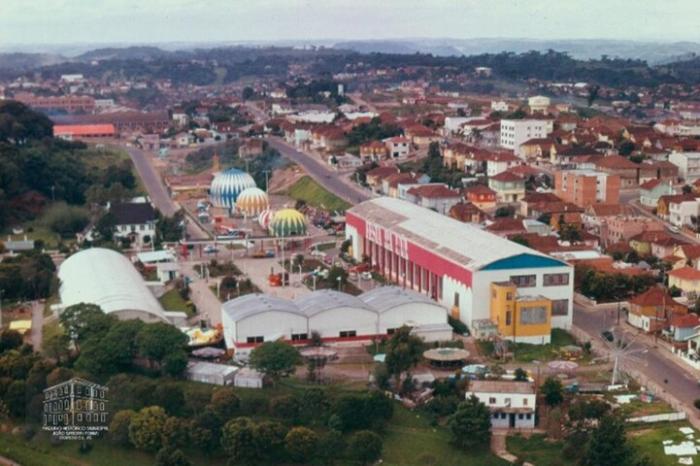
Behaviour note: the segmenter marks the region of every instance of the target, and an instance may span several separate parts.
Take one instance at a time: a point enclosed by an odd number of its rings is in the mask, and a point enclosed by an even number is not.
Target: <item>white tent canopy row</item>
[[[404,325],[416,328],[426,328],[429,333],[443,337],[451,334],[451,328],[447,323],[447,310],[426,296],[411,290],[389,286],[374,289],[359,296],[353,296],[333,290],[318,290],[294,300],[284,299],[263,294],[248,295],[225,302],[222,308],[222,320],[224,327],[224,336],[228,347],[234,347],[241,343],[255,343],[281,338],[289,340],[306,340],[312,331],[318,332],[322,338],[329,339],[348,337],[352,338],[387,334]]]

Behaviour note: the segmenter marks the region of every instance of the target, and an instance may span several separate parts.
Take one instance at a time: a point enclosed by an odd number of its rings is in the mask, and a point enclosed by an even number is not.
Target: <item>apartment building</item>
[[[505,120],[501,120],[500,137],[500,145],[505,148],[511,150],[515,150],[524,142],[534,138],[542,139],[547,137],[553,130],[553,120],[549,119],[531,119]]]
[[[619,202],[620,184],[620,177],[599,171],[582,169],[568,170],[555,172],[555,195],[565,201],[573,203],[584,208],[597,203],[617,204]]]

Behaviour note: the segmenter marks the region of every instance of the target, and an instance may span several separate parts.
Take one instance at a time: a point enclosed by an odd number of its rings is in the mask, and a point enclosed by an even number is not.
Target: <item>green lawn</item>
[[[350,207],[350,204],[328,191],[308,176],[304,176],[290,187],[287,193],[293,199],[305,201],[308,205],[331,211],[344,211]]]
[[[397,405],[392,418],[387,426],[384,441],[383,465],[388,466],[493,466],[507,465],[508,463],[496,457],[487,450],[480,452],[464,452],[453,447],[449,443],[449,433],[445,427],[432,427],[427,419],[418,413],[402,408]]]
[[[193,310],[191,304],[184,300],[181,296],[177,289],[172,289],[167,292],[160,297],[159,301],[165,310],[170,311],[179,311],[187,313],[188,317],[193,315]]]
[[[516,343],[514,350],[516,362],[531,362],[536,360],[543,361],[549,361],[563,357],[561,350],[562,346],[573,345],[577,345],[577,342],[573,336],[564,330],[560,329],[552,329],[551,338],[551,343],[544,345],[538,345],[522,343]],[[492,342],[486,341],[478,341],[477,343],[482,354],[491,357],[493,356],[494,346]],[[508,346],[512,349],[513,345]]]
[[[60,236],[46,227],[41,225],[41,217],[38,219],[30,222],[24,225],[24,233],[17,235],[13,235],[6,231],[0,238],[0,239],[5,240],[9,236],[11,240],[24,240],[25,236],[30,240],[38,241],[41,240],[47,249],[56,249],[62,240]],[[64,243],[69,243],[75,240],[63,240]]]
[[[572,465],[577,464],[575,460],[567,460],[563,458],[562,453],[563,442],[555,442],[547,441],[543,434],[535,434],[528,438],[518,435],[507,436],[507,450],[514,455],[523,460],[538,465]]]
[[[676,444],[685,439],[683,434],[678,429],[681,427],[689,427],[688,423],[682,422],[672,423],[646,425],[638,425],[628,428],[628,438],[635,450],[648,456],[654,466],[669,466],[678,464],[678,456],[665,456],[662,441],[665,440],[671,440]],[[698,437],[698,431],[694,434]]]

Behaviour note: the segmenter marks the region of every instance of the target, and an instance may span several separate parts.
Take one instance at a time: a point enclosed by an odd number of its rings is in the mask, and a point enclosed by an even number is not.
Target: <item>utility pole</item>
[[[0,289],[0,329],[2,329],[2,298],[4,294],[4,289]]]
[[[268,169],[262,171],[265,175],[265,190],[266,194],[268,192],[269,178],[270,170],[266,170]]]

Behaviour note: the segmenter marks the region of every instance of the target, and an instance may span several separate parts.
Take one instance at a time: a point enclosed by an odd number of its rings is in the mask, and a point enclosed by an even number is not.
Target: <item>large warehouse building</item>
[[[492,309],[491,288],[492,283],[511,283],[517,286],[517,297],[542,298],[549,301],[546,311],[537,313],[541,323],[550,322],[553,327],[570,328],[572,322],[573,268],[566,263],[483,230],[474,225],[463,223],[435,212],[398,199],[383,197],[363,202],[349,209],[346,214],[346,237],[351,240],[353,257],[357,260],[369,259],[387,279],[429,296],[451,310],[452,315],[472,328],[486,322],[498,325],[491,316],[502,314]],[[513,317],[507,310],[502,313],[504,321]],[[530,323],[527,316],[523,316],[524,323]]]
[[[97,304],[105,313],[113,314],[120,319],[130,319],[137,318],[147,322],[158,322],[180,323],[185,313],[164,311],[159,302],[148,287],[139,273],[125,256],[113,250],[101,248],[90,248],[72,255],[61,264],[58,274],[60,285],[59,292],[61,304],[55,307],[59,312],[69,306],[81,303]]]
[[[222,309],[222,320],[227,348],[234,348],[240,356],[264,341],[284,340],[292,342],[306,343],[313,331],[318,332],[325,342],[350,341],[366,341],[377,336],[385,336],[405,325],[412,327],[415,333],[429,341],[451,339],[452,329],[447,323],[447,310],[426,296],[411,290],[405,290],[398,287],[389,286],[374,289],[359,296],[353,296],[333,290],[318,290],[292,301],[263,294],[246,295],[224,303]]]

